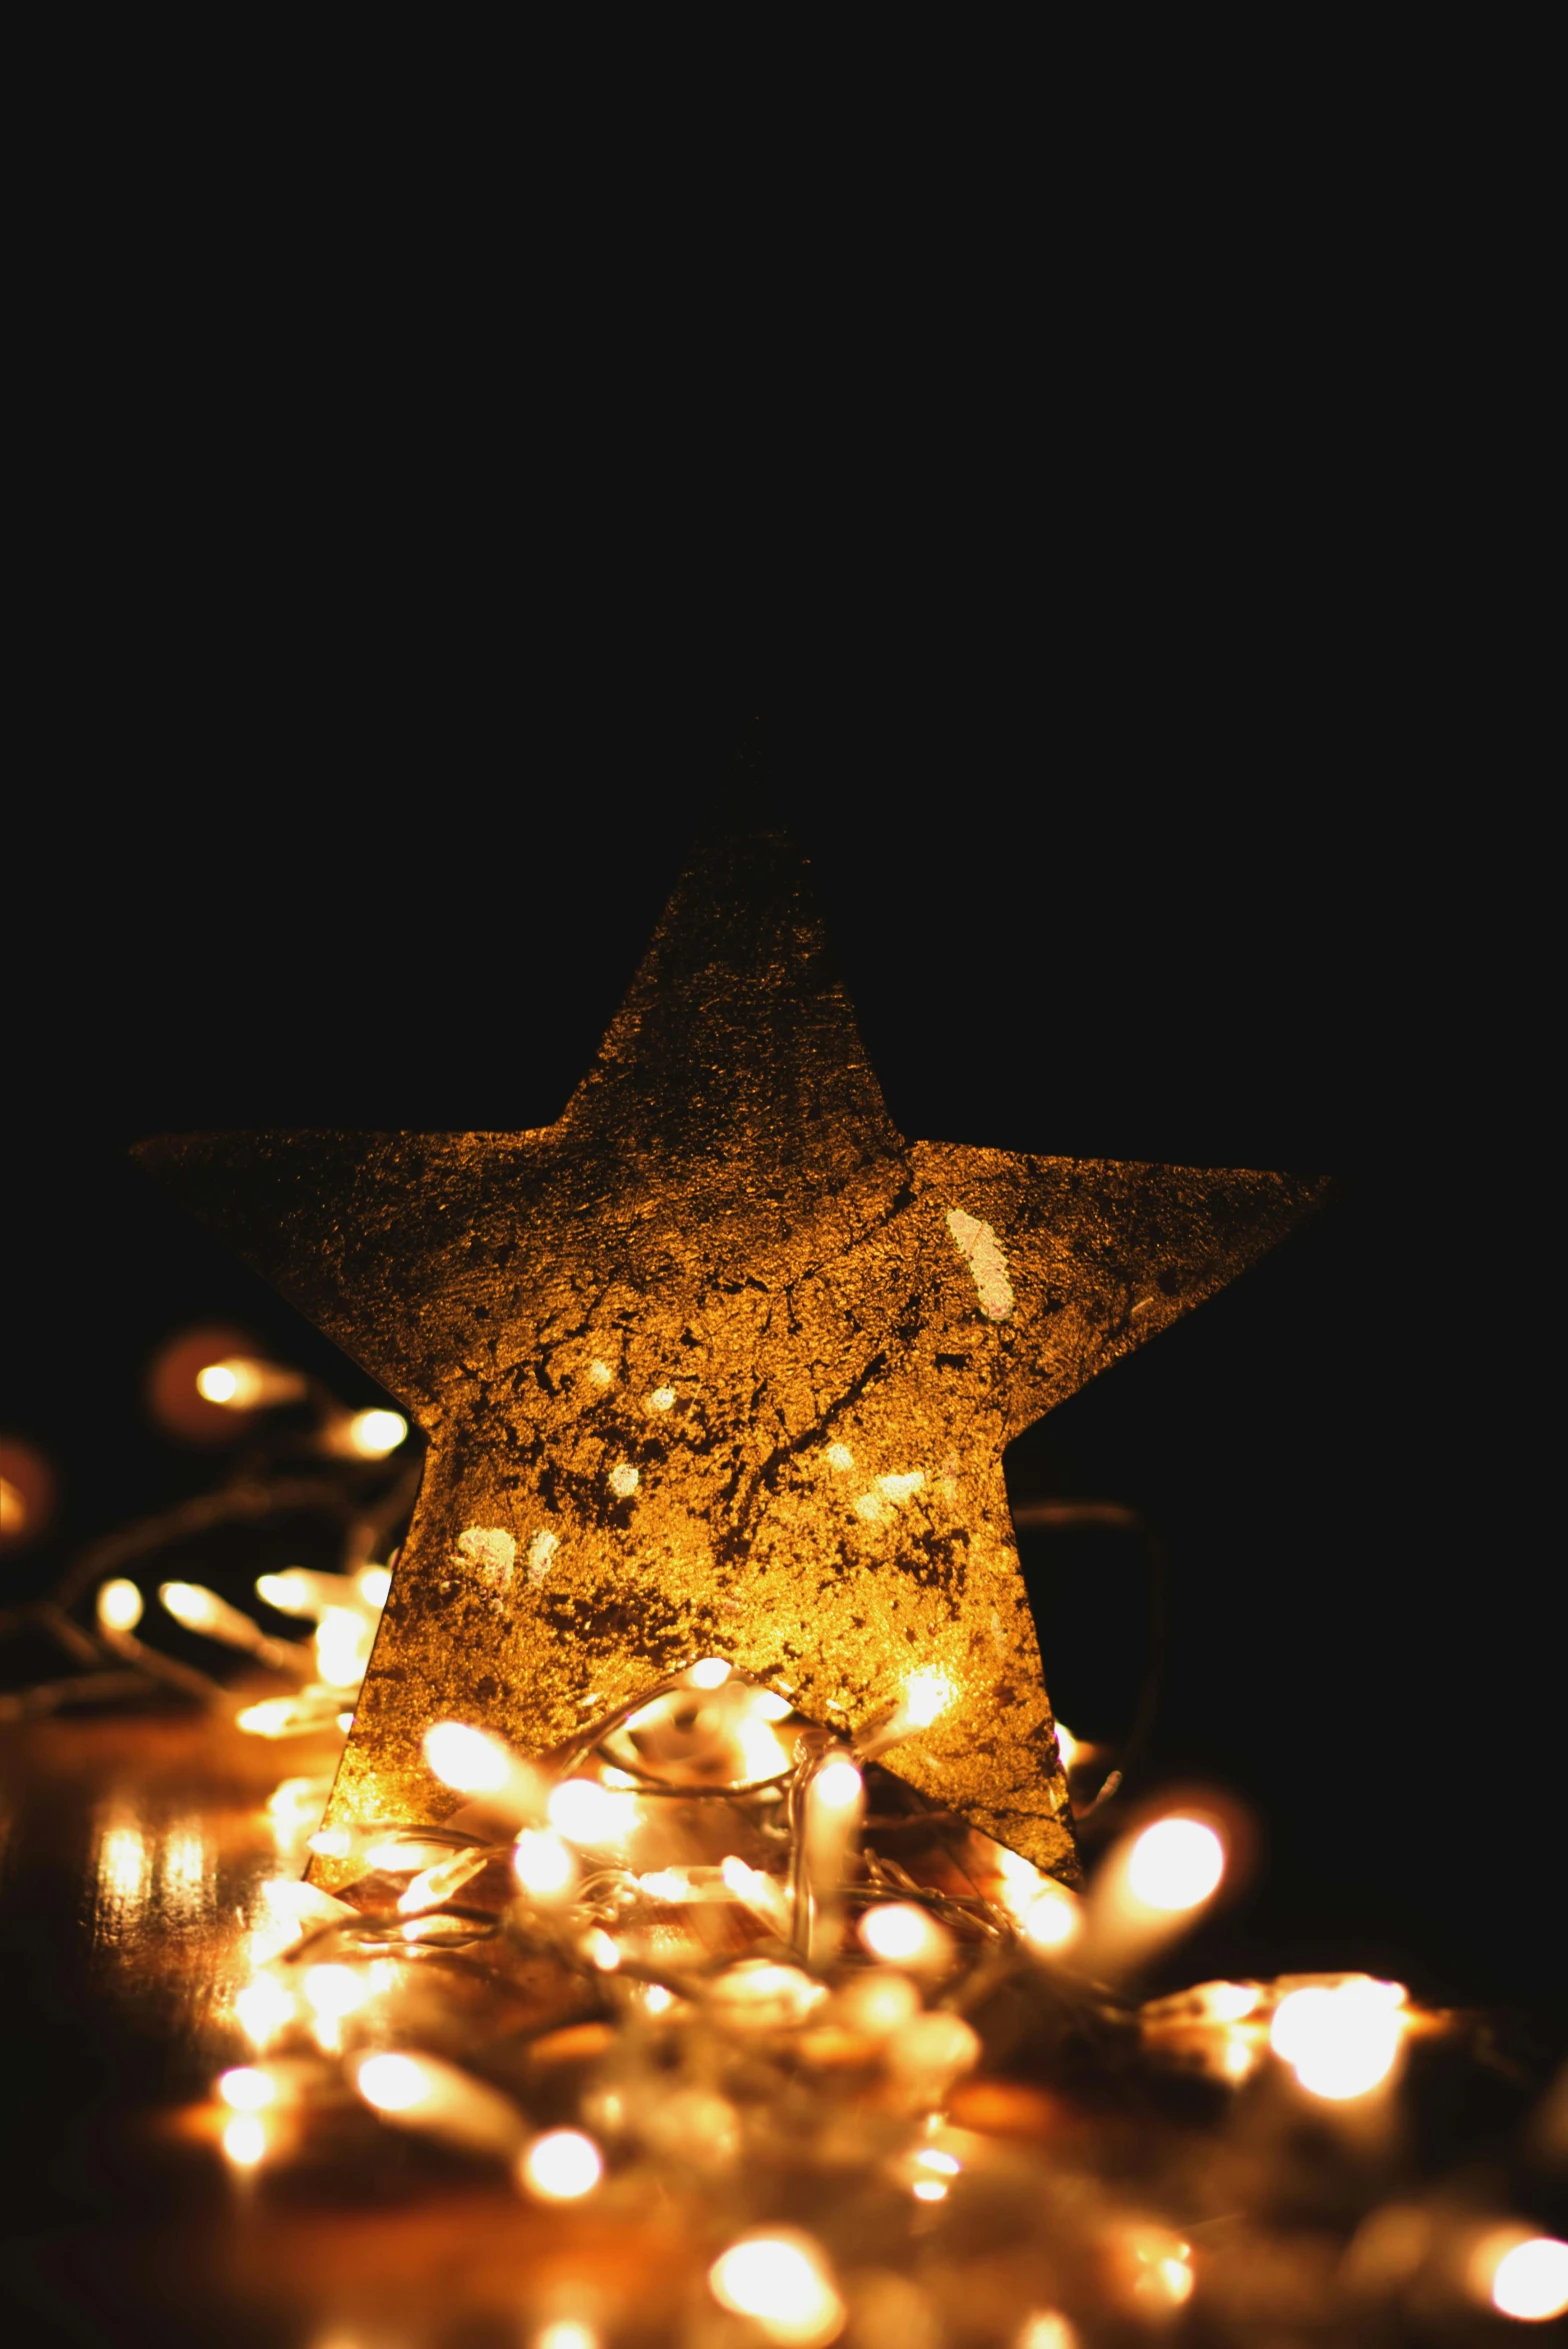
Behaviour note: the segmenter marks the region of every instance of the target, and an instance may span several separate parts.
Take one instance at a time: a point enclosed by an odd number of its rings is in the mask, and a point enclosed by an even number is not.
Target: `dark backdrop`
[[[1334,1171],[1333,1203],[1260,1269],[1059,1410],[1011,1459],[1015,1491],[1114,1497],[1144,1510],[1169,1545],[1173,1639],[1150,1775],[1216,1777],[1250,1799],[1265,1827],[1259,1877],[1197,1962],[1374,1965],[1446,1997],[1559,1998],[1561,1602],[1529,1332],[1541,1210],[1498,1063],[1497,971],[1477,942],[1526,858],[1495,811],[1472,808],[1456,843],[1426,770],[1440,680],[1414,742],[1399,746],[1388,694],[1369,716],[1349,653],[1326,692],[1310,651],[1265,675],[1257,648],[1174,675],[1081,676],[1053,707],[1004,650],[955,679],[940,659],[866,677],[840,648],[833,683],[769,680],[779,796],[801,838],[893,1117],[906,1133],[1053,1152]],[[12,934],[4,1424],[38,1440],[61,1470],[64,1510],[50,1546],[2,1570],[19,1591],[84,1537],[212,1473],[156,1436],[140,1407],[140,1369],[162,1335],[192,1319],[234,1319],[366,1401],[367,1380],[153,1193],[123,1157],[138,1134],[222,1123],[533,1126],[557,1116],[632,972],[744,710],[681,674],[643,692],[478,646],[433,693],[415,690],[400,660],[292,683],[282,717],[261,652],[197,686],[170,651],[61,705],[60,732],[29,777]],[[1052,1690],[1079,1735],[1112,1735],[1133,1705],[1143,1630],[1136,1545],[1089,1534],[1028,1547]]]

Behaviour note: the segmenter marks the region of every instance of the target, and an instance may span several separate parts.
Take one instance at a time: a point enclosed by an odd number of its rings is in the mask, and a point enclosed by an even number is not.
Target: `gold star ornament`
[[[156,1177],[406,1406],[429,1439],[423,1483],[327,1813],[328,1825],[439,1819],[461,1802],[426,1766],[422,1734],[441,1717],[490,1728],[533,1755],[579,1747],[592,1725],[698,1659],[723,1658],[825,1728],[868,1740],[901,1728],[881,1759],[923,1795],[1058,1876],[1077,1869],[1062,1772],[1003,1482],[1006,1443],[1107,1365],[1233,1278],[1297,1220],[1322,1185],[1283,1175],[1029,1156],[901,1137],[891,1125],[808,896],[804,862],[781,832],[718,825],[679,884],[594,1065],[553,1127],[514,1133],[261,1132],[163,1138],[140,1147]]]

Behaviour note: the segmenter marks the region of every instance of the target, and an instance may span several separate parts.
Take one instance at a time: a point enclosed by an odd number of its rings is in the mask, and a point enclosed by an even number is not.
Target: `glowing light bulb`
[[[839,2007],[847,2024],[873,2037],[886,2037],[921,2012],[920,1994],[914,1983],[900,1973],[877,1969],[850,1983],[839,1996]]]
[[[534,2349],[600,2349],[600,2336],[591,2326],[571,2320],[556,2320],[545,2325],[534,2338]]]
[[[1568,2243],[1545,2237],[1521,2238],[1511,2229],[1502,2237],[1492,2237],[1480,2258],[1488,2272],[1486,2279],[1487,2297],[1499,2314],[1521,2321],[1545,2323],[1568,2313]],[[1499,2252],[1492,2248],[1501,2240],[1507,2246]]]
[[[558,1784],[549,1795],[548,1812],[552,1826],[573,1843],[590,1846],[612,1845],[621,1842],[636,1824],[636,1798],[612,1792],[591,1779],[567,1779]]]
[[[358,1688],[366,1668],[374,1635],[372,1625],[359,1610],[329,1606],[322,1615],[315,1636],[316,1671],[321,1683],[336,1690]]]
[[[348,1423],[347,1440],[356,1456],[367,1459],[384,1459],[407,1438],[408,1422],[402,1414],[384,1409],[369,1409],[354,1414]]]
[[[372,1995],[371,1986],[363,1974],[347,1965],[326,1963],[309,1968],[303,1978],[302,1989],[307,2002],[318,2016],[335,2020],[355,2011]]]
[[[257,2114],[248,2112],[237,2114],[226,2123],[221,2138],[223,2151],[229,2162],[240,2168],[254,2167],[264,2159],[268,2148],[268,2134],[265,2124]]]
[[[929,2202],[937,2202],[946,2198],[949,2191],[948,2185],[940,2180],[922,2177],[915,2180],[912,2185],[911,2191],[916,2198]]]
[[[944,1928],[919,1907],[910,1903],[876,1904],[864,1913],[857,1928],[862,1942],[874,1956],[886,1962],[930,1966],[942,1962],[952,1945]]]
[[[277,2083],[271,2074],[254,2067],[244,2066],[227,2070],[218,2080],[218,2092],[223,2101],[237,2112],[254,2112],[265,2109],[276,2101],[278,2093]]]
[[[219,1604],[212,1593],[202,1587],[172,1580],[159,1586],[159,1597],[168,1612],[186,1628],[201,1630],[208,1628],[216,1618]]]
[[[476,1794],[496,1791],[506,1783],[510,1761],[505,1747],[497,1740],[469,1726],[451,1721],[438,1723],[426,1732],[424,1740],[425,1758],[436,1775],[447,1785],[463,1793]]]
[[[99,1589],[96,1606],[99,1623],[107,1630],[124,1633],[132,1631],[141,1619],[144,1609],[142,1595],[135,1583],[122,1578],[108,1581]]]
[[[914,1728],[929,1727],[950,1704],[954,1694],[953,1685],[947,1675],[939,1670],[928,1668],[914,1672],[905,1684],[903,1709]]]
[[[1082,1742],[1059,1719],[1054,1722],[1061,1765],[1064,1771],[1071,1771],[1075,1764]]]
[[[1077,2349],[1078,2336],[1068,2320],[1057,2311],[1039,2311],[1028,2316],[1016,2338],[1016,2349]]]
[[[311,1578],[301,1569],[287,1569],[278,1573],[260,1575],[256,1580],[257,1595],[280,1612],[296,1616],[314,1617],[318,1611]]]
[[[723,2253],[709,2271],[709,2288],[722,2307],[754,2321],[764,2338],[784,2349],[813,2349],[832,2340],[844,2325],[846,2308],[826,2273],[816,2246],[805,2236],[781,2233],[743,2238]]]
[[[431,2080],[426,2068],[416,2059],[399,2053],[383,2053],[370,2056],[361,2061],[354,2074],[355,2084],[361,2096],[377,2110],[392,2113],[413,2111],[426,2102],[431,2094]]]
[[[234,2003],[236,2015],[243,2029],[254,2045],[263,2047],[293,2018],[296,2010],[295,2000],[274,1977],[263,1974],[255,1977],[235,1994]]]
[[[927,2147],[917,2152],[914,2158],[917,2166],[950,2177],[960,2174],[962,2165],[957,2157],[939,2148]]]
[[[1022,1921],[1022,1933],[1032,1945],[1042,1950],[1066,1949],[1079,1935],[1083,1927],[1083,1912],[1079,1901],[1062,1886],[1045,1885],[1028,1907]]]
[[[713,1656],[701,1660],[691,1666],[686,1676],[691,1685],[700,1689],[711,1690],[723,1685],[729,1679],[731,1668],[727,1661]]]
[[[362,1568],[355,1579],[360,1593],[366,1604],[377,1610],[384,1608],[390,1591],[391,1573],[387,1567],[373,1565]]]
[[[1200,1820],[1169,1816],[1145,1830],[1135,1841],[1128,1859],[1128,1885],[1135,1898],[1147,1907],[1166,1913],[1184,1912],[1200,1905],[1218,1888],[1225,1869],[1225,1850],[1217,1833]]]
[[[206,1365],[197,1372],[195,1382],[198,1394],[213,1404],[228,1405],[234,1402],[239,1392],[240,1382],[236,1371],[225,1363]]]
[[[1270,2030],[1270,2046],[1293,2069],[1301,2086],[1327,2101],[1346,2101],[1366,2094],[1386,2080],[1398,2057],[1404,2029],[1404,1986],[1357,1977],[1332,1987],[1308,1987],[1288,1994],[1277,2007]]]
[[[575,1883],[577,1871],[575,1857],[560,1836],[544,1831],[526,1830],[516,1838],[512,1859],[513,1870],[522,1888],[537,1899],[547,1900],[565,1894]]]
[[[860,1772],[847,1757],[828,1761],[809,1781],[809,1796],[812,1803],[829,1812],[840,1813],[851,1810],[860,1802],[863,1792],[863,1780]]]
[[[525,2149],[518,2166],[519,2181],[530,2194],[541,2200],[556,2202],[580,2199],[594,2189],[603,2174],[603,2159],[594,2141],[580,2132],[565,2129],[552,2131],[537,2138]]]

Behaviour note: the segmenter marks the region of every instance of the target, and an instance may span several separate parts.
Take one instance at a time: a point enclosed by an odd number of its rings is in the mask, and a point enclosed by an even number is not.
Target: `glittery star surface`
[[[563,1748],[656,1679],[718,1655],[836,1731],[862,1733],[901,1707],[935,1716],[881,1757],[917,1789],[1048,1870],[1071,1878],[1076,1863],[1055,1736],[1003,1486],[1004,1445],[1090,1377],[1236,1275],[1296,1221],[1321,1185],[1280,1174],[1071,1160],[904,1139],[892,1128],[810,903],[803,860],[779,831],[716,829],[679,885],[596,1062],[555,1126],[518,1133],[285,1132],[161,1138],[140,1151],[158,1179],[401,1400],[430,1439],[424,1481],[327,1815],[329,1824],[440,1818],[460,1802],[426,1768],[422,1732],[443,1716],[490,1727],[531,1753]]]

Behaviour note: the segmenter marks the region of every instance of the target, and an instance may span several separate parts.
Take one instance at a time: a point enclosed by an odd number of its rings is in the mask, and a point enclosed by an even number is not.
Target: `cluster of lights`
[[[960,1921],[913,1887],[899,1897],[856,1883],[850,1857],[866,1803],[863,1761],[843,1746],[798,1758],[792,1851],[779,1875],[730,1851],[715,1862],[668,1856],[649,1867],[670,1813],[601,1753],[553,1784],[489,1733],[448,1721],[427,1731],[424,1753],[435,1777],[510,1830],[503,1844],[434,1845],[417,1831],[319,1830],[309,1841],[402,1879],[389,1909],[409,1933],[455,1900],[494,1854],[507,1856],[528,1927],[613,1987],[629,2027],[706,2027],[732,2039],[798,2034],[809,2061],[843,2061],[834,2049],[875,2051],[889,2111],[907,2113],[913,2136],[900,2160],[903,2189],[935,2224],[966,2178],[968,2140],[937,2125],[958,2083],[980,2060],[980,2039],[943,1993],[968,1970]],[[218,2082],[223,2152],[237,2171],[252,2172],[291,2143],[296,2093],[267,2052],[287,2032],[307,2031],[323,2057],[339,2057],[361,2102],[387,2126],[426,2133],[507,2163],[520,2194],[545,2206],[585,2201],[604,2185],[626,2117],[621,2090],[584,2105],[585,2126],[532,2131],[512,2100],[475,2073],[417,2047],[388,2047],[383,1991],[396,1987],[396,1968],[355,1955],[352,1931],[314,1959],[258,1943],[258,1971],[235,1998],[235,2013],[257,2054]],[[1206,1911],[1225,1881],[1229,1842],[1221,1821],[1177,1809],[1122,1837],[1082,1897],[1010,1854],[1000,1854],[991,1923],[1023,1958],[1071,1979],[1108,1963],[1125,1976]],[[1403,1987],[1355,1976],[1267,1984],[1212,1982],[1144,2009],[1149,2045],[1199,2040],[1224,2051],[1217,2075],[1239,2082],[1270,2060],[1327,2108],[1374,2096],[1393,2078],[1410,2019]],[[850,2302],[820,2242],[782,2227],[741,2233],[708,2269],[711,2299],[778,2349],[833,2342],[850,2322]],[[1509,2318],[1537,2321],[1568,2310],[1568,2247],[1514,2226],[1478,2238],[1467,2269],[1469,2295]],[[1125,2218],[1107,2241],[1129,2314],[1164,2323],[1199,2289],[1193,2246],[1167,2229]],[[676,1951],[684,1924],[639,1939],[636,1919],[650,1908],[699,1917],[710,1902],[727,1900],[797,1956],[739,1955],[665,1982],[646,1978],[650,1950]],[[735,2109],[710,2090],[672,2091],[668,2121],[722,2148],[736,2144]],[[752,1703],[771,1737],[788,1708],[707,1658],[681,1681],[731,1709]],[[302,1574],[261,1595],[322,1625],[346,1594]],[[1078,2336],[1061,2310],[1039,2307],[1019,2321],[1017,2349],[1078,2349]],[[591,2329],[564,2319],[536,2336],[561,2342],[596,2339]],[[373,1620],[375,1593],[358,1593],[359,1620]],[[732,1752],[739,1711],[723,1714]]]

